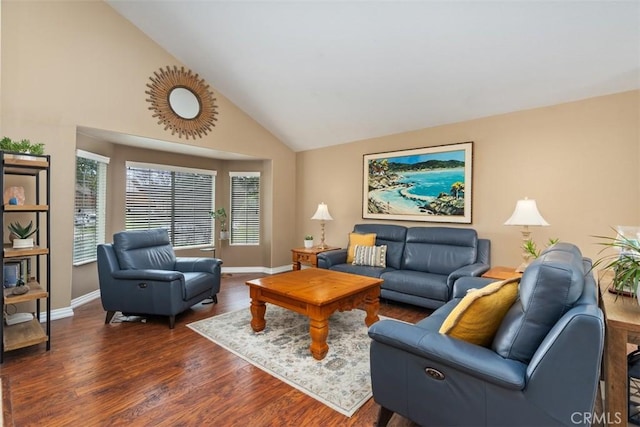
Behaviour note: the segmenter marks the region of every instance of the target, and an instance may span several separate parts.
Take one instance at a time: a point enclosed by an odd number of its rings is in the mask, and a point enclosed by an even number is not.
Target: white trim
[[[101,162],[109,165],[110,159],[111,158],[97,154],[83,150],[77,148],[76,152],[76,156],[95,161]]]
[[[63,308],[51,310],[51,320],[57,320],[69,317],[73,317],[74,315],[73,309],[70,307]],[[46,312],[40,312],[40,323],[46,323]]]
[[[261,266],[241,267],[223,267],[221,271],[223,273],[239,273],[237,274],[246,273],[254,273],[275,274],[293,270],[292,269],[292,265],[288,264],[283,266],[271,268]]]
[[[87,303],[96,299],[98,299],[101,297],[100,290],[96,290],[81,296],[77,298],[71,300],[71,306],[72,308],[76,308]]]
[[[229,172],[229,176],[232,177],[260,177],[261,175],[261,173],[259,172],[255,172],[247,171],[245,172]]]
[[[126,161],[126,167],[129,168],[129,167],[143,169],[160,170],[172,172],[181,172],[186,173],[207,175],[216,176],[218,171],[212,170],[200,169],[194,168],[182,167],[170,165],[164,165],[148,163],[136,162],[130,161]]]

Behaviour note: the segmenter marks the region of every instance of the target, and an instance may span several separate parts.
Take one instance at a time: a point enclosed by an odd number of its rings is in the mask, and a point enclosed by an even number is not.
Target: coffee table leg
[[[311,341],[310,350],[314,358],[321,361],[326,355],[329,348],[326,341],[328,336],[328,319],[316,319],[310,318],[310,331]]]
[[[253,331],[257,332],[261,331],[265,328],[266,324],[265,318],[266,306],[264,302],[258,300],[252,299],[250,309],[252,315],[251,326]]]
[[[371,292],[365,296],[364,304],[366,313],[365,323],[368,327],[379,320],[378,312],[379,310],[379,289],[375,289]]]

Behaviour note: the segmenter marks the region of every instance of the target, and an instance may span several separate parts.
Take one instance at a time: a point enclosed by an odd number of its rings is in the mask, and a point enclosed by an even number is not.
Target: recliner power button
[[[430,376],[432,378],[438,380],[443,380],[445,379],[445,375],[441,372],[438,370],[433,368],[427,367],[425,370],[426,374]]]

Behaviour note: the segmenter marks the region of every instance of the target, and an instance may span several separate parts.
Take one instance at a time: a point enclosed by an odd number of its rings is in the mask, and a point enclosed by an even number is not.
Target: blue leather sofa
[[[109,323],[116,311],[125,313],[169,316],[169,325],[172,330],[175,325],[175,316],[197,303],[209,298],[216,302],[220,286],[222,260],[214,258],[176,257],[166,229],[125,231],[114,234],[113,243],[98,245],[97,251],[99,280],[102,304],[107,313],[105,323]]]
[[[376,233],[376,245],[387,245],[386,268],[347,264],[347,249],[323,252],[318,255],[318,267],[350,273],[382,278],[381,298],[407,303],[432,309],[440,307],[451,299],[453,285],[458,278],[466,276],[480,276],[490,268],[490,241],[486,239],[478,239],[476,231],[472,229],[445,227],[408,227],[386,224],[356,224],[353,231],[360,234]]]
[[[588,426],[594,409],[604,342],[604,316],[597,303],[597,291],[590,260],[583,258],[578,248],[571,244],[559,243],[549,248],[526,269],[520,282],[518,297],[503,319],[490,347],[481,347],[438,332],[443,321],[470,288],[479,288],[488,283],[489,279],[465,278],[455,282],[454,299],[415,325],[391,320],[381,320],[370,327],[369,334],[372,339],[370,351],[371,376],[374,401],[381,405],[378,426],[384,426],[394,411],[423,426]]]

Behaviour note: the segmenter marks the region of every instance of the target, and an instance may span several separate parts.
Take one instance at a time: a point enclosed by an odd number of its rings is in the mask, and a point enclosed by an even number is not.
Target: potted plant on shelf
[[[23,139],[19,141],[14,141],[7,137],[3,137],[0,141],[0,150],[11,152],[19,153],[23,153],[27,155],[41,155],[44,154],[44,143],[31,143],[31,141],[27,139]],[[28,156],[24,157],[30,159],[32,158]]]
[[[312,235],[305,235],[304,240],[304,247],[308,249],[313,247],[314,242],[313,239],[314,239]]]
[[[636,231],[635,238],[625,236],[623,228],[618,227],[616,237],[602,236],[593,236],[604,241],[598,244],[605,246],[599,253],[601,253],[609,249],[615,249],[615,251],[602,256],[593,263],[592,270],[599,266],[606,270],[610,270],[613,274],[610,287],[616,294],[629,295],[639,298],[640,303],[640,296],[638,293],[638,285],[640,282],[640,231]]]
[[[214,211],[210,211],[209,213],[213,220],[217,219],[220,223],[220,240],[229,240],[229,233],[227,227],[227,216],[226,211],[224,207],[223,207]]]
[[[27,226],[23,226],[20,222],[9,223],[8,228],[13,236],[12,245],[13,243],[13,248],[19,249],[26,248],[32,248],[34,244],[33,238],[30,237],[38,231],[37,227],[32,230],[33,226],[33,220]]]

